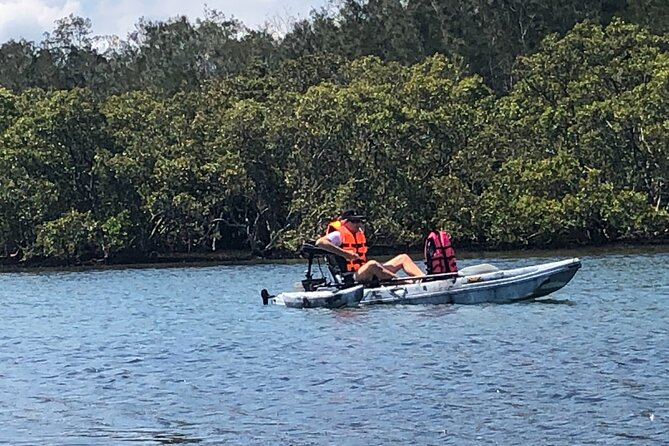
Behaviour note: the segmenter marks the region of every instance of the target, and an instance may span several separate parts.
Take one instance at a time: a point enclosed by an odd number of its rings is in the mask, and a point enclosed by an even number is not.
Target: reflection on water
[[[280,444],[303,445],[431,444],[477,445],[484,444],[663,444],[669,436],[669,270],[657,266],[668,264],[669,255],[616,252],[594,256],[582,252],[541,256],[465,259],[462,266],[486,261],[506,269],[575,254],[583,259],[583,267],[568,286],[547,298],[513,305],[382,307],[337,310],[295,310],[261,305],[259,290],[266,287],[272,292],[291,288],[304,272],[303,263],[160,269],[155,268],[77,272],[13,273],[0,275],[3,316],[0,345],[0,444]]]
[[[545,298],[535,299],[526,302],[529,304],[541,304],[562,305],[576,305],[575,301],[567,299],[558,299],[543,297]]]

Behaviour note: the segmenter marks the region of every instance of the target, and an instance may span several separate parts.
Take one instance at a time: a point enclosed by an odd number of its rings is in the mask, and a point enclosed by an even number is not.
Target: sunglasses
[[[364,220],[360,219],[352,218],[353,219],[348,219],[348,221],[355,224],[359,224],[364,223]]]

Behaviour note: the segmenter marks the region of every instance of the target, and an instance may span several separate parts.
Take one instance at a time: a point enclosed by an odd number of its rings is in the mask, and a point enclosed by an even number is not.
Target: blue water
[[[433,445],[667,445],[669,440],[669,253],[585,256],[582,252],[583,268],[566,288],[550,296],[548,303],[466,306],[374,307],[344,310],[297,310],[261,305],[259,290],[267,286],[271,291],[290,290],[303,273],[304,264],[288,264],[34,273],[0,274],[1,327],[0,332],[0,443],[77,445],[100,444],[153,445],[183,443],[218,444],[363,445],[410,444]],[[472,258],[461,266],[485,261],[506,268],[553,260],[554,258]]]

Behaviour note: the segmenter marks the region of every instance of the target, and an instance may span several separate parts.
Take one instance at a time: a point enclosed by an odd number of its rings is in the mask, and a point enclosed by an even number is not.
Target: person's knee
[[[372,274],[378,272],[381,267],[381,266],[378,262],[374,260],[370,260],[363,265],[361,267],[357,272],[361,275]]]
[[[358,277],[362,280],[373,280],[386,279],[392,277],[392,273],[387,270],[384,265],[379,262],[374,260],[370,260],[358,270]]]
[[[396,256],[397,263],[405,264],[409,262],[412,262],[411,258],[405,253],[404,253]]]

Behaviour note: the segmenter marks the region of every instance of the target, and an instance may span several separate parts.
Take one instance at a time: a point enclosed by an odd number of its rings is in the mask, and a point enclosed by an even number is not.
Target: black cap
[[[340,216],[341,219],[352,220],[362,220],[366,219],[366,216],[358,213],[355,209],[347,209],[342,212]]]

